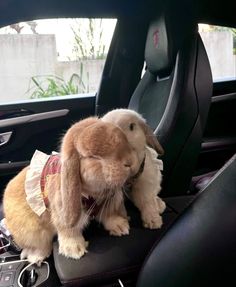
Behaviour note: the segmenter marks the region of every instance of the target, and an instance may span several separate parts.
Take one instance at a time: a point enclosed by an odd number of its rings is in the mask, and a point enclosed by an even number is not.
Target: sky
[[[69,59],[73,59],[74,55],[72,51],[74,42],[74,35],[71,27],[78,30],[78,24],[80,28],[80,33],[83,43],[85,46],[89,45],[88,25],[89,25],[88,19],[49,19],[47,20],[34,20],[37,24],[36,29],[37,34],[55,34],[56,38],[56,42],[59,61],[65,61]],[[99,35],[101,30],[99,24],[100,26],[100,19],[97,19],[96,25],[97,29],[94,34],[94,45],[97,46],[101,41],[105,46],[105,52],[108,50],[113,33],[116,23],[116,19],[102,19],[102,29],[103,31],[101,40],[99,40]],[[29,25],[24,22],[20,22],[18,26],[23,27],[20,32],[22,34],[31,34],[33,33]],[[0,34],[14,34],[18,32],[8,26],[0,29]]]

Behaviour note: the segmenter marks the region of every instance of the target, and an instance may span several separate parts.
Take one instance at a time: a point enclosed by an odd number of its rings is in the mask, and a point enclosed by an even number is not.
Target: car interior
[[[0,268],[0,286],[105,286],[164,286],[225,286],[236,283],[234,274],[236,265],[236,175],[236,132],[235,125],[236,95],[236,73],[230,77],[215,80],[207,48],[200,33],[198,24],[215,25],[236,29],[236,19],[232,12],[233,4],[228,1],[220,3],[209,0],[192,1],[180,0],[97,1],[91,0],[44,0],[38,1],[20,0],[7,0],[0,4],[0,28],[17,23],[42,19],[67,18],[112,18],[117,20],[111,42],[100,78],[98,87],[94,93],[45,99],[25,100],[9,102],[7,93],[2,89],[0,105],[0,187],[2,196],[6,185],[21,169],[28,165],[33,154],[36,149],[49,153],[58,150],[62,136],[72,123],[93,115],[101,116],[114,108],[128,108],[136,111],[144,117],[163,147],[165,153],[161,158],[164,164],[162,188],[160,195],[168,207],[163,214],[163,227],[153,230],[143,228],[139,212],[135,206],[127,199],[126,204],[131,226],[129,235],[120,237],[110,236],[97,222],[91,222],[84,235],[89,242],[88,253],[79,260],[70,259],[59,254],[58,243],[55,237],[52,254],[42,266],[27,266],[27,262],[19,260],[19,251],[12,247],[2,248]],[[234,54],[234,67],[236,71],[236,59]],[[224,52],[220,58],[224,64]],[[5,216],[1,208],[1,219]],[[4,40],[0,33],[0,42]]]

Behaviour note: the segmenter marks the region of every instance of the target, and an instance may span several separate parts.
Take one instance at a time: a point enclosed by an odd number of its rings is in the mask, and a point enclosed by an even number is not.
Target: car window
[[[213,77],[213,81],[230,80],[236,78],[236,29],[232,28],[203,24],[199,24],[199,32],[204,43],[209,59]]]
[[[93,93],[97,91],[109,47],[116,23],[116,19],[48,19],[17,23],[0,29],[0,76],[0,88],[1,94],[0,99],[0,103],[12,102],[16,102],[24,100],[28,101],[41,98],[45,100],[52,97],[71,95],[80,95],[86,93]]]

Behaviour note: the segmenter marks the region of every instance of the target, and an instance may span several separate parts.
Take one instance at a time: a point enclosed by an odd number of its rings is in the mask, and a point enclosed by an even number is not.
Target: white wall
[[[233,38],[232,34],[228,31],[211,31],[209,32],[202,32],[200,33],[207,51],[208,57],[209,58],[213,75],[213,79],[225,77],[236,77],[235,64],[236,66],[235,57],[233,54]]]
[[[28,88],[30,79],[33,75],[49,74],[55,74],[56,54],[56,50],[55,37],[52,35],[30,35],[21,35],[18,34],[14,35],[0,35],[0,102],[3,102],[23,99],[29,97],[25,94]]]
[[[0,103],[29,99],[31,94],[30,92],[26,93],[29,88],[29,84],[32,76],[56,75],[61,77],[65,80],[69,79],[73,73],[80,74],[81,63],[77,61],[73,61],[61,62],[57,61],[56,41],[54,35],[46,35],[28,34],[30,35],[20,34],[12,35],[0,35]],[[87,60],[82,63],[83,67],[83,81],[86,86],[86,92],[90,92],[97,91],[105,60]]]
[[[82,66],[82,80],[85,86],[85,90],[80,92],[95,92],[97,91],[100,80],[105,62],[105,60],[83,60],[82,62],[76,61],[61,61],[57,62],[56,71],[57,75],[64,79],[64,80],[68,81],[73,74],[75,73],[81,76],[81,64]]]

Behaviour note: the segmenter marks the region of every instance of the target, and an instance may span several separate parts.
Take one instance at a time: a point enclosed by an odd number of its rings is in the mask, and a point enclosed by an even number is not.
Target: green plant
[[[236,55],[236,28],[231,28],[231,31],[233,35],[233,54]]]
[[[52,75],[44,76],[37,76],[31,77],[30,83],[30,87],[26,93],[30,94],[30,98],[32,99],[49,97],[69,95],[88,92],[88,88],[84,83],[81,78],[78,74],[74,73],[70,78],[69,81],[66,81],[60,77]]]

